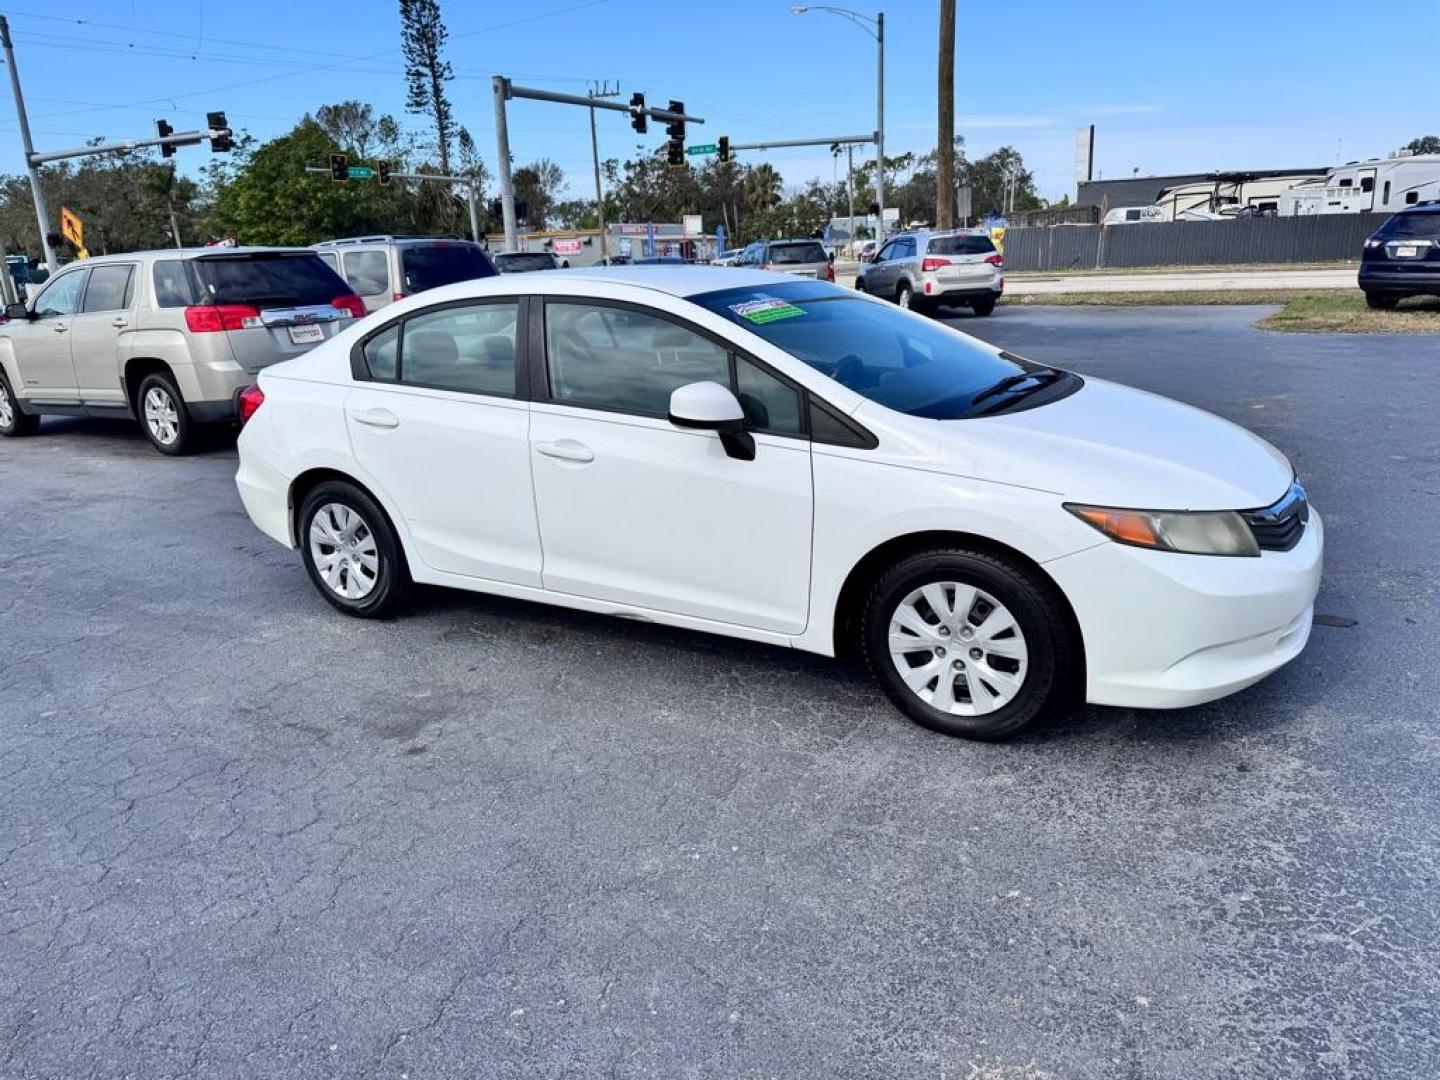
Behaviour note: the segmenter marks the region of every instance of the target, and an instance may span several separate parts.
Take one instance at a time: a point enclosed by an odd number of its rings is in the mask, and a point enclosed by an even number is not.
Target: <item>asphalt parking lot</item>
[[[313,592],[297,560],[251,527],[233,490],[234,447],[171,461],[123,424],[51,419],[37,438],[0,443],[0,1077],[464,1077],[1433,1078],[1440,1067],[1440,794],[1440,540],[1440,337],[1279,335],[1251,330],[1256,309],[1004,308],[955,324],[1026,355],[1174,396],[1243,423],[1290,453],[1327,523],[1330,548],[1319,611],[1355,626],[1320,626],[1299,660],[1243,695],[1182,713],[1084,709],[1069,723],[999,747],[948,740],[907,723],[861,675],[804,654],[484,597],[430,591],[410,618],[374,625],[340,618]]]

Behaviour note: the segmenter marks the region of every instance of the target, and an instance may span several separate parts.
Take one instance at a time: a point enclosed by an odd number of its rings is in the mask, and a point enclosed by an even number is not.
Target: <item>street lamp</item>
[[[877,45],[877,121],[876,136],[877,154],[876,199],[880,211],[877,226],[877,243],[884,238],[884,93],[884,12],[878,12],[873,18],[851,9],[824,5],[791,5],[792,14],[802,15],[810,11],[822,11],[847,19],[875,38]]]

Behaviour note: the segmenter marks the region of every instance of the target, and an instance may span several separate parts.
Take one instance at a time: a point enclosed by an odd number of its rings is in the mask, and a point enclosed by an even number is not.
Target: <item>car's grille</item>
[[[1287,551],[1295,547],[1303,535],[1309,516],[1308,502],[1303,486],[1296,480],[1282,498],[1270,506],[1261,509],[1243,512],[1242,516],[1249,526],[1261,550]]]

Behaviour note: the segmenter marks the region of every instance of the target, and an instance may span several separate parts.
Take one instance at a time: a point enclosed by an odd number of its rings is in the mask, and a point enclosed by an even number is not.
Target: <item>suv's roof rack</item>
[[[450,239],[446,237],[441,237],[418,235],[406,235],[376,234],[371,235],[343,238],[338,238],[317,243],[315,247],[335,246],[364,243],[378,243],[415,240],[428,241]]]

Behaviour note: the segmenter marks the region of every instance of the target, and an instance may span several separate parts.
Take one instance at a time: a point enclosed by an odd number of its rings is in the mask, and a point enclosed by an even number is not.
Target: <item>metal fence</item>
[[[1136,223],[1111,226],[1067,225],[1007,229],[1005,240],[1005,264],[1009,270],[1044,270],[1252,264],[1357,260],[1365,240],[1388,218],[1386,214],[1364,213],[1161,223]]]

